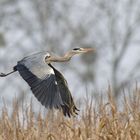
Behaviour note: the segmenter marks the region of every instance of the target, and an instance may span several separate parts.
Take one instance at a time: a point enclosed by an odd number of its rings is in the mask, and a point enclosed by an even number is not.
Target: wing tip
[[[64,116],[68,116],[70,119],[71,116],[76,117],[74,116],[78,115],[78,111],[79,111],[81,110],[77,109],[78,108],[74,105],[70,107],[66,105],[62,105],[62,111],[64,115]]]

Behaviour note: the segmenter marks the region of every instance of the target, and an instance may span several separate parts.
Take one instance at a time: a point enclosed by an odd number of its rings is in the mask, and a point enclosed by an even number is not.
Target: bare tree
[[[138,34],[138,30],[140,30],[140,8],[139,10],[140,3],[139,1],[135,1],[131,0],[121,1],[122,0],[116,1],[112,0],[108,2],[109,1],[101,1],[101,0],[96,2],[97,5],[104,17],[107,21],[106,28],[107,28],[107,32],[105,32],[108,36],[107,40],[110,41],[102,46],[103,47],[107,46],[110,50],[112,55],[111,60],[112,61],[111,65],[112,69],[111,80],[114,93],[116,99],[119,95],[122,89],[129,85],[132,80],[132,79],[136,78],[136,75],[140,69],[140,58],[137,58],[137,62],[133,62],[134,66],[133,67],[128,73],[125,79],[121,80],[120,76],[127,73],[121,73],[122,69],[122,63],[126,56],[127,57],[128,57],[127,52],[128,54],[129,49],[133,47],[135,47],[139,44],[136,45],[135,42],[139,42],[139,38],[138,40],[134,37],[139,35]],[[129,66],[129,61],[128,64]]]
[[[139,58],[137,58],[137,61],[131,70],[127,74],[124,79],[121,79],[121,73],[123,68],[122,63],[126,56],[127,57],[128,50],[133,47],[138,45],[139,41],[136,37],[138,34],[140,19],[140,9],[139,11],[140,2],[132,0],[117,0],[119,1],[111,0],[108,2],[107,0],[101,1],[103,0],[83,0],[84,4],[77,2],[79,1],[51,0],[40,0],[28,1],[24,0],[20,1],[15,0],[11,1],[8,0],[0,5],[1,10],[0,15],[1,20],[0,21],[1,26],[0,29],[1,30],[5,31],[5,34],[9,32],[10,29],[22,32],[22,36],[18,38],[11,46],[17,48],[22,56],[23,54],[29,52],[27,51],[44,49],[56,51],[58,53],[63,53],[67,49],[71,49],[75,47],[97,47],[97,54],[86,57],[81,57],[80,71],[75,64],[69,66],[78,76],[80,80],[87,83],[96,82],[96,78],[100,78],[100,75],[96,75],[97,71],[104,68],[104,66],[100,67],[95,67],[95,63],[102,58],[111,57],[109,58],[111,69],[111,73],[109,73],[111,81],[115,96],[118,97],[122,89],[130,83],[131,79],[137,76],[136,74],[139,70]],[[26,44],[24,45],[26,41],[30,42],[31,46],[27,49]],[[6,7],[12,7],[11,10],[6,10]],[[27,3],[23,6],[22,2]],[[9,44],[7,41],[6,43],[7,47]]]

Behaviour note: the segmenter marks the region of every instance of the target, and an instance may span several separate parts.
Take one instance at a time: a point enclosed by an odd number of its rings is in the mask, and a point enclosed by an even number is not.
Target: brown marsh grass
[[[102,97],[95,103],[93,105],[93,100],[88,99],[83,107],[84,109],[81,108],[80,110],[79,116],[75,117],[68,118],[63,116],[61,112],[49,112],[44,118],[41,113],[35,114],[32,109],[32,105],[28,108],[20,107],[17,101],[14,101],[12,109],[12,113],[7,113],[9,112],[8,107],[4,106],[1,110],[2,110],[0,118],[0,140],[139,140],[140,138],[140,90],[137,89],[129,94],[131,95],[126,97],[124,93],[121,102],[120,100],[121,105],[121,109],[119,109],[115,101],[112,96],[111,90],[109,89],[106,95],[108,100],[104,102]]]

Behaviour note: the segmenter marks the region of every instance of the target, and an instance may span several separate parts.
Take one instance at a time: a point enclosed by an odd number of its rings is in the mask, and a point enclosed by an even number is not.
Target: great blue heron
[[[6,74],[1,72],[0,77],[4,77],[9,75],[17,71],[28,84],[30,87],[34,95],[41,103],[43,105],[47,108],[51,108],[50,109],[54,108],[58,109],[62,109],[64,116],[68,115],[69,117],[72,115],[76,115],[78,110],[75,104],[71,95],[71,93],[68,87],[67,81],[65,79],[62,74],[51,65],[52,62],[64,62],[69,61],[72,57],[73,56],[77,54],[87,53],[88,52],[96,50],[92,48],[74,48],[74,49],[68,52],[62,57],[53,56],[48,52],[46,52],[46,51],[33,54],[29,56],[25,57],[21,60],[17,62],[17,65],[13,67],[13,71]]]

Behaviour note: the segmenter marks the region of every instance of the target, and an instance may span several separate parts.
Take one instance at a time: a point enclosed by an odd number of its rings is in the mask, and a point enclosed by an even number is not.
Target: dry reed
[[[70,118],[64,117],[62,113],[58,112],[53,112],[47,113],[46,117],[43,117],[41,113],[38,113],[37,118],[32,109],[32,105],[28,108],[20,107],[16,99],[13,104],[13,108],[12,113],[9,114],[8,106],[7,108],[5,104],[2,110],[0,120],[0,140],[136,140],[140,139],[140,90],[137,89],[130,94],[132,96],[127,96],[123,93],[123,100],[121,101],[122,105],[120,110],[117,106],[117,104],[113,98],[110,87],[106,95],[108,97],[107,101],[103,101],[102,97],[98,102],[93,104],[93,100],[89,99],[84,105],[84,109],[80,111],[80,116]]]

